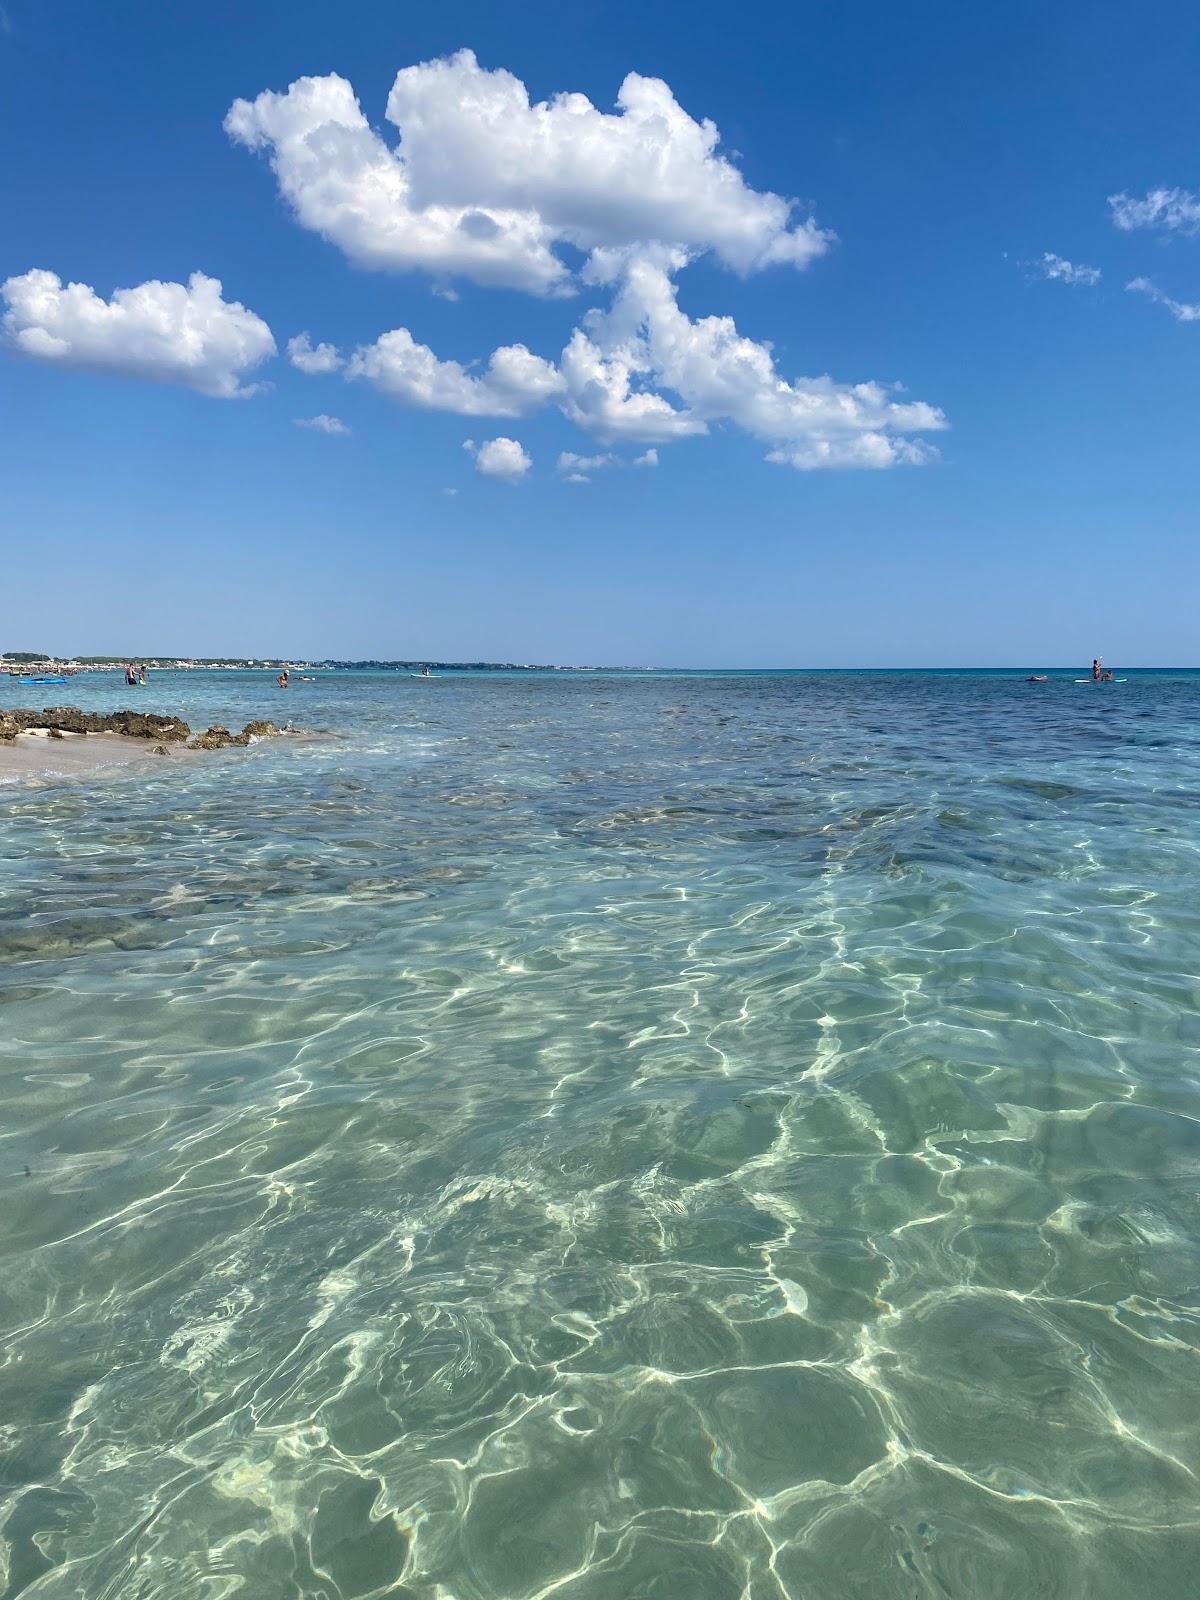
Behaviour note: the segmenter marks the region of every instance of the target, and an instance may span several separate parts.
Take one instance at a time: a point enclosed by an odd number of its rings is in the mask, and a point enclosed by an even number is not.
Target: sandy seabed
[[[44,729],[19,733],[14,740],[0,743],[0,783],[28,779],[47,779],[83,776],[100,769],[133,765],[148,761],[161,762],[187,753],[182,745],[172,745],[170,758],[155,754],[156,741],[113,734],[63,734],[61,738],[51,738]]]

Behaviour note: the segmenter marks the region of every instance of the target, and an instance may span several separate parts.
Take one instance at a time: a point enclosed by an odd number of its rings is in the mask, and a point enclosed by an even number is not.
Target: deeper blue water
[[[397,1600],[1129,1600],[1194,1596],[1200,1561],[1200,676],[1132,674],[1124,685],[1024,684],[1017,674],[327,676],[280,694],[271,675],[157,674],[134,703],[203,724],[286,714],[323,736],[0,793],[0,1589],[3,1600]],[[6,703],[126,704],[119,682],[79,679],[66,691],[4,689]]]

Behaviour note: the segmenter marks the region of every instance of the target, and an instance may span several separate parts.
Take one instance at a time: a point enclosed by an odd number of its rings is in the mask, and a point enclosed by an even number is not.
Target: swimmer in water
[[[277,682],[278,686],[282,689],[287,689],[289,686],[289,674],[286,668],[278,675]]]

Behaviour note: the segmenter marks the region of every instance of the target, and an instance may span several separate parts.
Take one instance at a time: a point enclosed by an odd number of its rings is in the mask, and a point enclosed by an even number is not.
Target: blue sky
[[[243,2],[194,8],[5,0],[0,22],[0,117],[10,158],[0,169],[0,281],[7,280],[8,348],[0,357],[4,583],[0,648],[544,660],[671,665],[901,665],[1195,662],[1200,351],[1200,285],[1200,20],[1188,5],[748,6],[561,4],[324,7]],[[325,83],[304,121],[257,97],[308,77]],[[288,360],[287,342],[306,330],[335,368],[306,374]],[[681,120],[664,129],[653,85],[617,101],[629,73],[665,82]],[[359,101],[363,127],[329,137],[337,91]],[[585,95],[572,116],[535,108],[561,94]],[[514,374],[488,358],[513,345],[527,350]],[[397,145],[411,192],[397,214]],[[348,432],[297,426],[324,415]],[[581,471],[561,455],[613,461]],[[720,129],[713,151],[693,124]],[[114,319],[113,291],[135,291]]]

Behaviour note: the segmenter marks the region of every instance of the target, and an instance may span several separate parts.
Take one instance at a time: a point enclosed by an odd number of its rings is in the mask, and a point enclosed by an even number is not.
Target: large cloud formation
[[[348,82],[336,75],[298,79],[286,91],[234,102],[224,124],[233,140],[265,152],[299,223],[324,235],[360,265],[426,271],[441,288],[454,276],[543,296],[598,290],[610,296],[609,308],[587,311],[555,363],[516,343],[496,350],[481,369],[440,357],[402,326],[347,356],[302,334],[288,345],[293,365],[309,373],[337,371],[369,382],[401,403],[471,416],[523,417],[549,403],[603,444],[658,445],[707,433],[713,424],[733,422],[767,445],[769,459],[802,468],[919,464],[937,455],[918,435],[946,427],[941,411],[872,382],[845,384],[826,376],[787,378],[778,371],[770,346],[744,337],[729,317],[689,318],[678,306],[674,278],[702,253],[743,276],[778,264],[801,268],[828,249],[832,236],[778,195],[753,189],[719,148],[717,128],[686,113],[663,81],[630,73],[620,88],[615,113],[601,112],[579,93],[532,104],[525,86],[509,72],[484,70],[467,51],[400,70],[387,101],[387,117],[400,133],[394,149],[371,128]],[[566,247],[585,254],[574,271]]]
[[[457,361],[442,360],[403,328],[387,332],[340,363],[349,378],[364,378],[401,403],[472,416],[520,417],[552,403],[585,432],[607,444],[656,444],[706,433],[710,425],[730,421],[769,446],[768,459],[803,469],[921,464],[932,456],[932,447],[916,436],[946,428],[944,414],[924,402],[903,400],[879,383],[841,384],[826,376],[788,380],[779,373],[769,346],[742,336],[731,317],[689,318],[678,306],[673,275],[683,263],[678,253],[645,248],[602,264],[617,286],[609,311],[592,310],[571,336],[557,366],[520,345],[498,348],[477,375]]]
[[[302,224],[322,234],[359,264],[377,268],[418,269],[546,295],[571,291],[571,273],[555,246],[570,245],[584,251],[654,241],[717,254],[726,266],[744,274],[778,262],[801,266],[827,249],[831,237],[808,218],[793,222],[793,202],[749,187],[736,167],[717,151],[718,129],[685,113],[663,81],[630,73],[618,91],[616,114],[602,113],[582,94],[564,94],[533,105],[521,80],[505,70],[483,70],[470,50],[400,70],[388,98],[387,116],[401,134],[394,150],[371,128],[348,81],[335,74],[298,79],[283,94],[267,91],[232,105],[224,124],[234,140],[268,154],[282,192]]]
[[[220,281],[198,272],[191,275],[187,285],[153,280],[128,289],[118,289],[107,302],[85,283],[63,284],[54,272],[35,269],[0,284],[0,293],[8,307],[2,323],[10,343],[24,355],[70,367],[87,368],[185,385],[205,395],[221,398],[245,397],[255,390],[241,379],[276,351],[268,324],[239,303],[224,301]]]
[[[624,268],[622,287],[611,313],[595,321],[599,343],[614,345],[622,360],[651,372],[656,382],[680,396],[689,417],[704,423],[728,419],[771,446],[768,459],[801,468],[918,464],[930,458],[930,447],[907,436],[946,427],[942,412],[923,402],[901,402],[878,383],[840,384],[826,376],[788,381],[778,372],[769,346],[740,336],[732,318],[711,316],[692,321],[678,306],[670,271],[679,261],[638,256]]]

